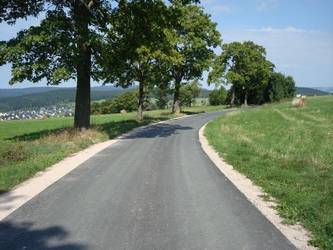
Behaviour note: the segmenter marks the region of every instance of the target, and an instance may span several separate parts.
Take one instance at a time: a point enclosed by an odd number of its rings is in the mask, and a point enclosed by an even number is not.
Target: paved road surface
[[[194,116],[150,127],[139,131],[99,153],[20,208],[0,224],[0,249],[43,249],[50,250],[69,249],[73,250],[92,249],[133,249],[137,250],[164,249],[176,250],[181,249],[238,249],[254,250],[283,249],[294,249],[285,237],[267,221],[219,171],[202,151],[198,138],[198,129],[205,123],[222,113],[212,113]]]

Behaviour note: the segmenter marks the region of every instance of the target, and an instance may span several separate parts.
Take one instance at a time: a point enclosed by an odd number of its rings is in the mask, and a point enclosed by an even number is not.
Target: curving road
[[[221,173],[211,162],[203,152],[198,139],[198,129],[208,121],[223,113],[210,113],[180,119],[138,130],[93,157],[17,210],[0,224],[0,249],[41,249],[50,250],[69,249],[73,250],[90,249],[140,249],[144,250],[157,249],[227,249],[253,249],[257,250],[280,249],[294,249],[290,242],[251,205],[246,199]]]

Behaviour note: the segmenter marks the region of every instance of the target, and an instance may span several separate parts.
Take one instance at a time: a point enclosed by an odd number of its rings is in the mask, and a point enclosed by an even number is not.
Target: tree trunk
[[[144,120],[143,119],[144,102],[144,84],[145,83],[141,82],[139,84],[139,95],[138,97],[139,101],[138,108],[137,119],[140,121]]]
[[[175,85],[174,97],[172,109],[172,113],[175,114],[179,114],[180,112],[180,102],[179,98],[180,94],[180,87],[181,85],[179,80],[176,80]]]
[[[234,106],[235,102],[235,90],[234,86],[231,87],[232,95],[230,105],[233,106]]]
[[[76,0],[74,4],[74,15],[76,34],[76,40],[78,51],[76,67],[77,73],[77,84],[75,104],[75,109],[74,124],[75,128],[82,129],[89,128],[90,124],[90,104],[91,100],[90,93],[90,86],[91,64],[91,49],[89,45],[89,11],[85,5],[83,4],[81,0]]]
[[[244,106],[247,107],[248,105],[248,93],[246,90],[244,98]]]

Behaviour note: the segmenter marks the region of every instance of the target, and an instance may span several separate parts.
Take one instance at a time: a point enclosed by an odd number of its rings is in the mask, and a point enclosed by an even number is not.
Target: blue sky
[[[221,33],[224,42],[251,40],[265,47],[267,51],[268,58],[275,64],[276,70],[293,76],[298,86],[333,86],[333,0],[235,0],[231,1],[217,0],[207,0],[202,2],[206,9],[212,16],[214,21],[218,23],[218,27]]]
[[[211,14],[214,21],[218,23],[218,28],[221,33],[224,42],[240,41],[251,40],[265,47],[267,51],[267,56],[276,66],[276,70],[289,75],[293,76],[298,86],[312,86],[333,87],[333,0],[231,0],[201,0],[202,4],[205,8],[207,12]],[[23,20],[19,22],[14,26],[9,26],[5,24],[0,24],[0,40],[5,40],[15,35],[17,31],[29,25],[33,25],[38,24],[38,19],[28,19],[27,21]],[[4,66],[0,68],[0,88],[11,88],[8,84],[10,77],[10,66]],[[27,82],[15,85],[15,87],[44,86],[44,83],[36,85]],[[69,83],[62,86],[70,86],[74,83]]]

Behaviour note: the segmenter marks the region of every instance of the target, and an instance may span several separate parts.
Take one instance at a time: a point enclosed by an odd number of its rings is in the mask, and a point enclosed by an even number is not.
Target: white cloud
[[[254,32],[258,32],[275,33],[299,33],[312,32],[316,32],[311,30],[309,31],[302,29],[296,28],[292,26],[289,26],[285,28],[280,28],[264,27],[257,29],[248,29],[247,31]]]
[[[224,42],[228,43],[234,41],[242,41],[251,40],[265,47],[267,51],[267,56],[276,66],[276,70],[293,76],[298,84],[304,86],[315,86],[313,85],[333,86],[333,32],[329,32],[331,33],[316,31],[299,29],[292,26],[284,28],[278,28],[268,27],[243,30],[228,30],[222,31],[222,35]]]
[[[257,4],[256,9],[259,11],[264,11],[272,9],[275,9],[279,4],[279,0],[265,0],[261,1]]]

